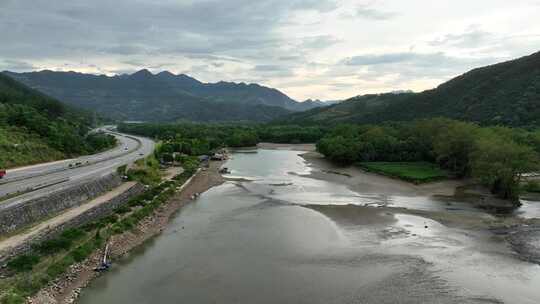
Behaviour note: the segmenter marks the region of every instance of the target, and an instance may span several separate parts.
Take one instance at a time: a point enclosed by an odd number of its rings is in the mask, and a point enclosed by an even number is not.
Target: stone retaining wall
[[[129,201],[133,197],[143,192],[145,187],[138,183],[127,190],[120,194],[114,197],[108,201],[98,205],[71,219],[57,226],[45,230],[18,246],[10,249],[8,251],[0,253],[0,265],[3,264],[11,258],[17,255],[25,253],[31,250],[33,244],[36,244],[59,235],[63,231],[67,229],[79,227],[90,222],[104,217],[113,213],[113,210]]]
[[[0,234],[10,233],[55,215],[66,209],[78,206],[120,185],[122,181],[120,177],[116,174],[111,174],[94,180],[81,182],[68,188],[55,191],[43,196],[23,202],[12,207],[0,211]]]

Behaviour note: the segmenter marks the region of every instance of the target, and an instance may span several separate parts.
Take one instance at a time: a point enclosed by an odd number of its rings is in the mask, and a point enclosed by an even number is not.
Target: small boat
[[[95,268],[94,267],[94,271],[99,272],[108,271],[112,264],[108,260],[108,258],[109,244],[107,243],[105,248],[102,260],[101,259],[101,264]]]
[[[222,168],[219,170],[219,173],[224,174],[229,174],[232,172],[226,167]]]

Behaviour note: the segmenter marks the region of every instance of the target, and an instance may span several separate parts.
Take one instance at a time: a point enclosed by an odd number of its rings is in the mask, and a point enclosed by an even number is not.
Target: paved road
[[[120,145],[114,149],[98,154],[75,159],[56,162],[16,169],[12,170],[8,170],[6,178],[0,181],[0,197],[16,194],[17,192],[24,193],[8,200],[0,201],[0,209],[6,208],[25,200],[43,195],[52,191],[68,187],[88,179],[92,179],[109,174],[122,165],[131,163],[152,153],[155,143],[150,139],[117,133],[111,133],[119,139]],[[72,165],[80,163],[80,167],[70,168],[70,164]]]

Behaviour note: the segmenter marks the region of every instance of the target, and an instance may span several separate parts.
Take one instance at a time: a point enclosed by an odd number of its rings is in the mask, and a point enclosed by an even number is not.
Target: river
[[[442,200],[423,194],[385,186],[383,196],[376,187],[349,187],[300,156],[302,152],[283,150],[258,150],[258,153],[235,153],[226,166],[232,169],[229,181],[202,194],[198,200],[182,209],[164,232],[116,263],[110,271],[94,281],[81,293],[80,303],[307,303],[540,303],[540,266],[517,259],[505,242],[486,230],[470,230],[447,227],[431,219],[373,206],[382,203],[403,207],[442,209]],[[448,212],[487,216],[482,210],[455,207],[467,205],[455,200]]]

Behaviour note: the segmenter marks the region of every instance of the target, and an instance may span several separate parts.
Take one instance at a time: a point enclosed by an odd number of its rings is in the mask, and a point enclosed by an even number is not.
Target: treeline
[[[460,177],[472,176],[477,178],[490,188],[492,192],[506,199],[515,199],[518,195],[522,173],[532,172],[539,169],[540,131],[532,131],[503,127],[481,127],[475,124],[445,119],[430,119],[404,123],[398,123],[382,125],[342,125],[330,130],[326,136],[318,142],[317,149],[329,159],[342,164],[351,164],[357,162],[385,161],[389,162],[414,161],[426,161],[434,163]]]
[[[68,107],[58,101],[26,87],[10,78],[0,73],[0,127],[10,133],[35,134],[50,147],[68,156],[93,153],[114,145],[115,141],[113,137],[97,134],[87,135],[92,123],[91,115]],[[13,143],[16,145],[25,143]],[[3,149],[3,153],[9,153]]]
[[[539,170],[540,131],[530,131],[522,129],[497,126],[491,127],[481,127],[476,124],[441,118],[436,118],[403,123],[390,123],[379,125],[340,125],[331,129],[320,126],[303,127],[294,125],[248,125],[226,124],[120,124],[119,131],[158,139],[163,142],[156,150],[159,158],[172,162],[173,151],[188,155],[203,155],[222,147],[239,147],[254,146],[260,142],[289,143],[310,143],[317,142],[317,150],[332,161],[343,164],[353,164],[359,162],[429,162],[449,171],[456,177],[474,177],[480,180],[496,194],[505,199],[517,199],[521,181],[521,174]]]
[[[287,143],[311,143],[316,142],[323,137],[325,133],[325,129],[321,127],[302,127],[298,126],[258,125],[220,124],[207,124],[181,123],[179,124],[122,124],[117,127],[119,131],[158,139],[166,141],[174,140],[176,145],[181,145],[181,147],[174,147],[174,151],[182,151],[188,154],[200,155],[202,152],[226,146],[231,147],[245,147],[254,146],[260,142]],[[195,153],[190,151],[195,149]]]

